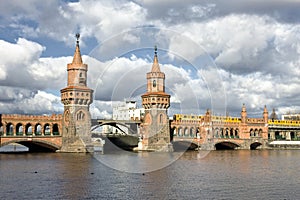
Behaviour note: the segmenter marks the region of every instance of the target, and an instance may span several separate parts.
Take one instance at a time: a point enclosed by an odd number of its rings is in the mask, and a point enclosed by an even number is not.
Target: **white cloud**
[[[169,53],[170,63],[164,62],[161,66],[166,75],[166,87],[173,94],[172,102],[176,103],[174,109],[191,107],[189,111],[198,108],[212,107],[221,111],[226,104],[231,112],[239,113],[242,103],[246,103],[249,111],[258,112],[265,104],[276,107],[281,113],[291,108],[299,108],[300,66],[300,25],[295,19],[290,23],[285,23],[288,18],[288,13],[277,9],[275,15],[272,9],[283,6],[288,10],[293,10],[291,2],[269,1],[262,3],[258,1],[247,3],[247,6],[235,0],[230,0],[227,5],[222,2],[213,1],[208,4],[192,0],[187,2],[169,1],[106,1],[83,0],[75,3],[54,1],[44,2],[31,0],[30,3],[21,1],[8,1],[1,7],[0,28],[7,29],[27,38],[50,38],[73,45],[75,32],[79,31],[84,41],[90,38],[96,39],[101,46],[97,57],[91,58],[95,55],[83,56],[85,63],[89,64],[88,81],[89,86],[94,89],[98,108],[94,107],[92,111],[95,116],[106,116],[111,112],[104,101],[119,100],[130,97],[140,98],[139,95],[145,91],[146,78],[145,73],[151,68],[151,62],[138,52],[133,52],[130,58],[119,57],[137,48],[147,48],[156,44]],[[61,105],[51,98],[48,90],[59,97],[59,90],[66,85],[66,64],[72,62],[72,57],[41,58],[42,53],[48,50],[40,44],[20,37],[14,44],[0,39],[0,82],[3,95],[1,102],[5,104],[13,99],[22,104],[31,100],[39,105],[38,98],[46,105],[46,110],[54,109],[56,104],[61,110]],[[160,27],[155,31],[145,28],[155,25]],[[182,61],[186,61],[193,66],[181,65]],[[214,60],[220,69],[211,67]],[[260,7],[260,12],[254,9]]]

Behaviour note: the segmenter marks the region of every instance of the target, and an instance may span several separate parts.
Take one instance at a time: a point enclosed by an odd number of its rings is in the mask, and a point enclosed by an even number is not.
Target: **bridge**
[[[14,143],[17,143],[25,146],[29,148],[29,151],[50,151],[54,152],[60,149],[62,145],[62,135],[61,137],[62,129],[62,115],[58,115],[54,114],[50,116],[23,115],[14,114],[0,114],[0,147]]]
[[[58,115],[54,114],[50,116],[24,115],[14,114],[0,114],[0,147],[11,144],[17,143],[22,145],[28,148],[30,152],[36,152],[38,151],[45,152],[47,151],[54,152],[61,149],[62,145],[62,115]],[[110,126],[114,127],[120,131],[117,135],[135,135],[135,138],[125,138],[120,136],[119,139],[128,141],[131,146],[138,141],[137,135],[139,126],[141,122],[134,120],[107,120],[100,119],[94,120],[92,122],[91,132],[92,132],[99,127],[104,126]],[[115,139],[113,136],[108,137]]]
[[[175,115],[170,124],[170,136],[175,150],[176,147],[188,149],[238,149],[272,148],[277,146],[292,147],[300,147],[300,121],[264,119],[262,118],[247,118],[243,123],[242,118],[213,116],[208,113],[203,116],[181,115]],[[30,151],[56,151],[61,149],[62,145],[62,115],[41,116],[29,115],[5,114],[0,114],[0,147],[10,144],[17,143],[28,147]],[[130,120],[108,120],[98,119],[93,121],[92,132],[99,127],[104,126],[111,126],[119,130],[118,134],[111,133],[108,138],[120,141],[129,141],[131,146],[138,140],[140,121]],[[126,138],[121,136],[131,135],[136,138]]]
[[[268,114],[265,107],[262,118],[248,118],[244,107],[241,113],[241,117],[213,116],[208,110],[204,116],[193,115],[177,114],[173,116],[173,119],[170,124],[171,138],[173,145],[184,146],[191,149],[199,148],[212,150],[215,149],[251,149],[262,148],[264,149],[273,148],[277,143],[273,141],[281,140],[280,145],[286,148],[300,148],[300,142],[288,142],[291,141],[300,141],[300,121],[268,119]]]
[[[172,141],[173,145],[175,146],[174,149],[188,149],[193,150],[197,149],[210,150],[234,149],[249,149],[253,150],[260,146],[266,148],[268,140],[265,140],[259,137],[247,139],[231,138],[203,138],[189,137],[184,136],[180,137],[174,137]]]
[[[91,129],[92,131],[99,127],[108,126],[114,127],[115,128],[121,132],[121,134],[131,134],[135,135],[139,134],[139,129],[141,123],[143,123],[139,120],[122,120],[104,119],[96,119],[98,120],[93,120],[92,126],[93,125],[92,129]],[[110,132],[113,133],[113,132],[114,131]]]
[[[99,119],[95,120],[92,120],[92,126],[91,130],[92,134],[92,137],[99,137],[105,140],[105,146],[106,150],[107,148],[111,150],[120,148],[126,150],[133,150],[134,147],[137,147],[139,139],[139,127],[141,123],[141,121],[137,120],[123,120],[103,119]],[[100,133],[98,132],[94,132],[100,127],[106,127],[104,126],[109,126],[115,128],[115,130],[105,130]]]

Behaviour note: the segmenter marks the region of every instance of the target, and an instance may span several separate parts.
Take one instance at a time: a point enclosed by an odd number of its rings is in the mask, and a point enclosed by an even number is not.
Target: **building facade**
[[[145,111],[144,108],[137,108],[137,104],[136,101],[125,101],[124,103],[118,104],[113,107],[113,120],[121,120],[130,121],[128,120],[136,121],[140,121],[144,115]]]

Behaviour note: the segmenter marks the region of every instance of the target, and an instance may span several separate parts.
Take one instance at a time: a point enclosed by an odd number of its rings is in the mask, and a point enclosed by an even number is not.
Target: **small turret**
[[[278,119],[277,115],[275,111],[275,108],[273,108],[273,110],[270,116],[270,119],[273,120],[277,120]]]
[[[268,111],[266,106],[265,104],[263,114],[263,118],[265,123],[268,123]]]
[[[241,121],[242,123],[246,123],[247,121],[247,113],[245,104],[243,104],[241,114]]]

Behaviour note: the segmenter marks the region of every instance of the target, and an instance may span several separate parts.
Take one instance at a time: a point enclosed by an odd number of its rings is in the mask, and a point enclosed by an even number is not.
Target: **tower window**
[[[156,87],[156,80],[153,80],[153,87]]]
[[[85,84],[86,81],[84,76],[81,72],[79,75],[79,83],[81,84]]]
[[[81,111],[80,110],[77,114],[77,120],[84,120],[85,116],[85,114]]]
[[[164,120],[163,118],[163,114],[160,114],[159,117],[159,123],[162,124]]]

